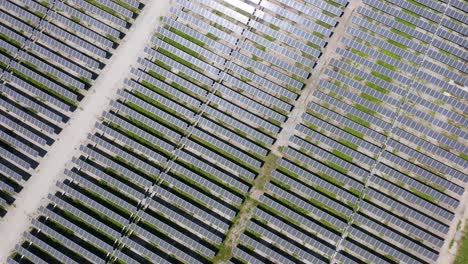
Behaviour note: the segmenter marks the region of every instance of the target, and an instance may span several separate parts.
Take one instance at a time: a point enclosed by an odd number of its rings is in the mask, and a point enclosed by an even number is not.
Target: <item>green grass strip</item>
[[[189,41],[198,45],[202,47],[204,47],[206,44],[198,39],[187,34],[181,31],[171,27],[172,28],[169,28],[170,31],[184,38]]]
[[[389,92],[388,90],[374,83],[370,82],[368,82],[366,81],[365,85],[380,92],[386,94],[390,93]]]
[[[344,130],[345,131],[352,135],[362,139],[364,138],[364,134],[349,127],[345,127]]]
[[[468,224],[466,223],[467,221],[465,220],[465,226],[462,237],[461,238],[458,243],[459,243],[459,247],[455,258],[454,264],[464,264],[468,263]]]
[[[386,75],[380,73],[376,71],[372,71],[371,74],[376,77],[388,82],[392,82],[393,80],[392,78]]]
[[[346,113],[346,117],[355,122],[361,125],[369,128],[370,127],[370,123],[369,122],[362,119],[354,115],[348,113],[347,115]]]

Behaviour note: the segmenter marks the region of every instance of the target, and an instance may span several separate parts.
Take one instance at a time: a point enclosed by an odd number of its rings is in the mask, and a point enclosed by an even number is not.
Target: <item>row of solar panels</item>
[[[307,43],[300,43],[298,40],[291,37],[280,31],[274,30],[260,22],[257,22],[253,20],[248,20],[247,25],[254,27],[258,27],[257,29],[266,34],[283,42],[284,42],[293,47],[300,48],[299,55],[301,50],[303,50],[311,54],[319,51],[315,50],[315,52],[309,52],[310,47],[305,44]],[[235,23],[223,18],[218,17],[214,14],[207,14],[208,18],[214,22],[220,22],[220,20],[225,21],[221,23],[225,23],[232,26],[227,27],[234,27]],[[276,43],[263,39],[263,42],[260,42],[254,39],[254,41],[260,44],[265,45],[266,48],[272,48],[276,46]],[[192,21],[194,16],[184,15],[186,19]],[[320,42],[314,43],[320,46],[324,44],[323,40],[317,40]],[[300,35],[296,36],[303,40],[301,41],[305,41],[304,37]],[[242,33],[249,37],[249,33],[251,35],[253,34],[250,32],[246,33]],[[216,31],[214,29],[211,33],[216,35]],[[257,13],[255,13],[250,17],[255,17]],[[227,18],[230,15],[228,14],[223,15]],[[234,44],[232,40],[227,42]],[[262,17],[261,13],[258,17]],[[275,13],[279,11],[274,10]],[[218,37],[224,36],[223,34]],[[317,56],[320,53],[316,53]],[[238,4],[236,1],[236,5]],[[223,33],[217,32],[221,34]]]
[[[21,190],[22,181],[27,180],[31,175],[68,120],[94,79],[98,76],[106,61],[125,34],[135,15],[132,10],[127,22],[108,12],[115,9],[116,14],[122,11],[121,17],[125,18],[122,6],[108,0],[96,2],[92,4],[85,1],[37,1],[9,0],[0,3],[0,56],[1,60],[0,85],[1,138],[9,146],[1,149],[4,153],[1,163],[1,182],[10,187],[1,189],[8,199],[7,204],[14,203],[14,193]],[[126,4],[134,6],[134,11],[139,10],[141,3],[129,0]],[[3,209],[7,209],[6,204],[2,204]]]

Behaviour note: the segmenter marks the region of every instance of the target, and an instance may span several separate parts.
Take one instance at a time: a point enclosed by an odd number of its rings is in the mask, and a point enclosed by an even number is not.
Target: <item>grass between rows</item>
[[[463,236],[461,238],[459,242],[459,246],[455,259],[454,264],[464,264],[468,263],[468,226],[465,222],[465,227],[463,232]]]

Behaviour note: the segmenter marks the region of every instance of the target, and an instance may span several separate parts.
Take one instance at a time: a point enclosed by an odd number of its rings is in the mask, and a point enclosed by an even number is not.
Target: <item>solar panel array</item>
[[[111,108],[103,114],[103,120],[97,123],[95,133],[88,135],[88,143],[81,147],[82,155],[73,159],[74,166],[66,171],[67,180],[58,184],[60,191],[50,196],[51,204],[42,210],[31,234],[44,243],[52,244],[46,237],[49,233],[40,227],[48,226],[75,242],[71,245],[66,240],[58,242],[67,249],[67,258],[80,263],[111,261],[142,262],[149,260],[164,263],[182,262],[191,263],[206,263],[213,259],[242,203],[264,163],[269,150],[299,95],[334,25],[334,15],[310,15],[320,9],[312,4],[297,7],[310,14],[304,17],[279,6],[263,5],[259,1],[247,3],[240,1],[198,1],[177,1],[145,51],[145,56],[139,58],[139,66],[131,70],[131,78],[125,81],[125,87],[118,92],[119,98],[111,103]],[[279,21],[273,17],[278,12],[286,12],[291,20]],[[342,7],[337,8],[327,3],[323,8],[341,14]],[[303,25],[289,34],[294,19]],[[60,260],[61,256],[50,251],[48,258]],[[41,246],[31,241],[35,248]],[[313,25],[314,30],[307,29]]]
[[[308,107],[283,153],[261,200],[262,204],[248,226],[249,238],[244,237],[246,245],[258,249],[252,241],[261,241],[268,237],[293,259],[310,261],[313,257],[299,254],[308,251],[294,251],[271,236],[283,234],[291,239],[299,237],[292,225],[321,238],[321,243],[308,242],[306,237],[298,241],[297,249],[306,244],[316,252],[334,262],[343,263],[434,263],[443,245],[468,180],[467,170],[466,119],[466,56],[462,53],[466,47],[466,23],[466,13],[451,1],[378,1],[364,0],[351,17],[333,57],[321,75],[308,103]],[[249,261],[255,254],[241,246],[238,258]],[[272,261],[286,262],[280,257],[263,250],[262,256]]]
[[[143,6],[139,1],[69,1],[49,0],[45,1],[5,0],[0,3],[0,137],[2,143],[0,163],[1,200],[0,213],[3,216],[15,199],[13,195],[21,190],[23,182],[29,178],[59,134],[82,99],[97,77],[126,33]]]
[[[59,191],[49,195],[50,205],[44,207],[12,259],[34,262],[99,263],[211,263],[221,251],[229,230],[234,224],[258,177],[268,162],[274,144],[347,5],[348,1],[250,0],[177,0],[174,5],[122,88],[80,150],[80,156],[73,158],[73,166],[65,171],[66,180],[57,184]],[[365,1],[355,10],[330,62],[323,70],[307,102],[307,108],[264,187],[241,236],[228,263],[432,263],[436,261],[468,180],[466,169],[466,89],[465,27],[463,5],[456,1]]]

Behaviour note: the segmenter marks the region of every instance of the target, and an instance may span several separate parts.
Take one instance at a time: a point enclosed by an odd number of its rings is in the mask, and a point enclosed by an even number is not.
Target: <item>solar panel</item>
[[[243,182],[238,180],[236,177],[226,171],[219,169],[214,166],[209,164],[209,163],[197,158],[189,153],[184,151],[178,151],[174,154],[176,154],[178,158],[196,166],[206,172],[215,176],[220,180],[239,189],[242,192],[248,192],[249,186]]]
[[[105,23],[93,17],[78,10],[63,2],[57,2],[59,3],[55,3],[54,7],[58,8],[69,14],[74,17],[78,18],[80,21],[84,21],[85,23],[101,30],[107,34],[109,34],[114,37],[119,38],[121,34],[120,31],[117,30]],[[136,1],[132,1],[137,3],[139,3]],[[137,6],[134,7],[138,7],[138,4]]]
[[[107,225],[101,222],[103,220],[97,220],[97,219],[78,209],[72,205],[59,198],[56,196],[50,194],[49,193],[48,198],[51,202],[55,204],[72,214],[81,219],[95,228],[96,228],[102,231],[106,234],[114,239],[116,239],[120,237],[120,232],[117,231],[111,228]]]
[[[195,239],[190,236],[186,233],[191,231],[177,229],[150,215],[144,212],[143,212],[138,215],[144,220],[149,222],[159,230],[166,234],[173,239],[175,239],[189,248],[194,251],[199,251],[205,255],[205,256],[212,257],[214,256],[215,252],[209,248],[205,246]]]
[[[56,222],[64,226],[79,236],[89,241],[100,248],[105,250],[108,252],[112,252],[113,250],[113,246],[106,243],[101,240],[88,231],[77,225],[60,216],[54,212],[44,207],[41,207],[39,211],[44,214],[48,218],[46,219],[51,219]]]

